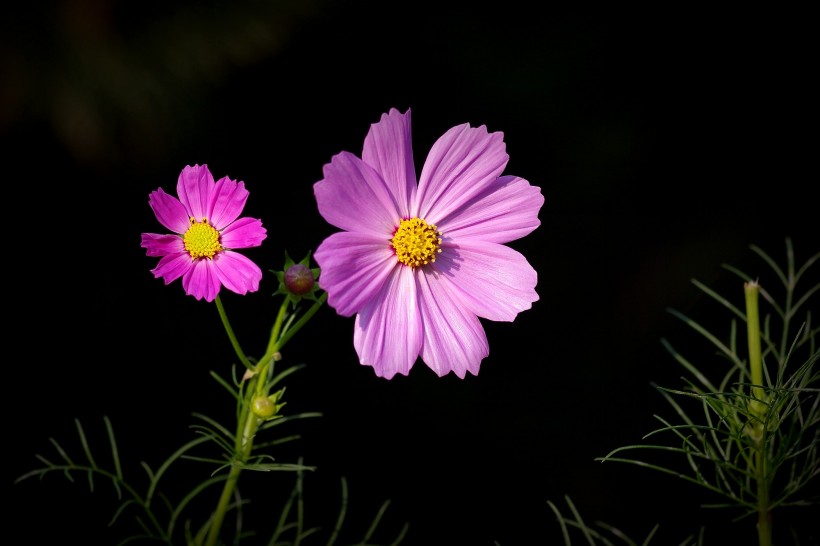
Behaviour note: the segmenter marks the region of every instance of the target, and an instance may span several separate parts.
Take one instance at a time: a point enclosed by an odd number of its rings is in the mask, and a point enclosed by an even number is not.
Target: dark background
[[[191,412],[201,412],[229,424],[234,407],[208,371],[226,376],[235,360],[214,306],[185,295],[179,280],[167,287],[148,272],[157,263],[139,247],[140,233],[162,231],[148,205],[148,193],[160,187],[171,193],[185,164],[207,163],[214,175],[244,180],[251,194],[244,214],[262,219],[269,233],[262,247],[245,252],[266,270],[282,267],[285,250],[298,260],[334,231],[316,210],[312,187],[333,155],[344,149],[359,154],[368,127],[390,108],[412,109],[414,152],[419,168],[435,138],[464,121],[504,133],[510,160],[506,171],[540,186],[546,198],[537,231],[510,245],[524,253],[539,273],[539,301],[512,323],[484,323],[492,349],[478,376],[438,378],[419,360],[409,376],[386,381],[358,363],[352,342],[353,321],[326,308],[287,346],[282,364],[308,364],[287,380],[287,411],[321,411],[324,417],[286,425],[304,438],[275,452],[283,463],[303,458],[319,469],[305,478],[307,524],[330,527],[339,504],[339,477],[349,479],[350,501],[343,545],[360,539],[383,500],[392,500],[373,542],[389,543],[405,521],[411,525],[405,544],[563,544],[550,500],[567,514],[566,494],[589,523],[600,519],[621,528],[639,542],[659,523],[655,544],[677,544],[707,522],[715,544],[730,535],[740,544],[755,541],[753,520],[698,506],[719,500],[699,488],[650,470],[593,460],[657,427],[653,413],[671,414],[651,382],[678,388],[683,371],[662,348],[660,338],[669,338],[703,366],[721,366],[712,349],[667,312],[671,306],[728,335],[730,317],[689,282],[698,278],[742,306],[742,283],[720,266],[726,262],[771,283],[767,267],[748,247],[757,244],[783,265],[786,237],[792,237],[799,264],[818,250],[816,149],[817,99],[811,18],[793,8],[642,7],[525,3],[260,2],[202,3],[83,1],[12,7],[0,21],[0,148],[4,159],[7,302],[5,447],[8,499],[5,530],[21,544],[117,544],[129,528],[126,522],[105,528],[117,505],[110,486],[99,480],[92,495],[82,475],[73,486],[57,474],[12,485],[14,478],[37,466],[36,453],[52,456],[51,436],[82,460],[73,419],[80,419],[101,462],[107,461],[103,415],[112,419],[127,476],[143,489],[142,460],[156,469],[173,450],[193,437]],[[261,356],[278,304],[275,276],[266,274],[258,293],[243,298],[223,290],[223,301],[248,354]],[[294,480],[292,473],[242,474],[246,527],[269,533]],[[184,462],[168,489],[173,499],[211,472],[205,463]],[[807,513],[795,511],[777,520],[805,526]]]

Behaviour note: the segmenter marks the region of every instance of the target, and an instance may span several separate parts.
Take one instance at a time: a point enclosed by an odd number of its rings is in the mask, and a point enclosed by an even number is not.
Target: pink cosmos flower
[[[229,290],[243,295],[257,290],[262,276],[262,270],[250,259],[232,250],[259,246],[266,237],[266,231],[260,220],[247,217],[239,218],[249,194],[243,183],[225,177],[215,182],[207,165],[185,166],[180,175],[177,184],[178,199],[166,193],[160,188],[150,194],[149,203],[160,223],[173,234],[142,233],[141,246],[146,249],[148,255],[161,257],[157,267],[152,270],[155,278],[164,278],[166,285],[181,277],[184,291],[197,299],[214,300],[223,284]]]
[[[317,282],[328,294],[328,302],[342,317],[355,315],[354,342],[361,364],[372,366],[377,375],[390,379],[397,373],[407,375],[419,356],[439,377],[451,372],[463,379],[467,371],[477,375],[481,360],[490,354],[487,339],[479,318],[509,322],[537,301],[537,273],[520,253],[504,245],[533,231],[540,223],[537,216],[544,200],[539,188],[518,177],[501,175],[508,161],[502,132],[489,133],[484,125],[475,128],[465,124],[450,128],[431,148],[417,184],[411,144],[410,109],[403,115],[393,108],[372,126],[365,140],[361,159],[348,152],[337,153],[323,169],[324,178],[313,186],[320,214],[332,225],[342,230],[327,237],[313,254],[322,271]]]

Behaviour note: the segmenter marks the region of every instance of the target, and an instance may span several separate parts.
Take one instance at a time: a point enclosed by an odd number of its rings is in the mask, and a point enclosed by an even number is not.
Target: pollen
[[[223,250],[220,240],[220,234],[213,226],[209,224],[207,218],[203,218],[201,222],[192,217],[190,220],[191,225],[183,236],[184,247],[193,259],[206,258],[212,259],[217,253]]]
[[[416,217],[409,219],[402,219],[391,240],[392,245],[395,250],[398,261],[410,267],[418,267],[435,261],[436,254],[441,252],[441,234],[433,224],[429,224],[422,219]]]

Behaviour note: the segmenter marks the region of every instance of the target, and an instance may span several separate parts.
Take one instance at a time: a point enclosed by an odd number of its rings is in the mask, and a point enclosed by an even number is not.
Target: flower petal
[[[481,362],[489,353],[489,347],[485,332],[478,318],[455,299],[448,290],[451,283],[442,282],[442,277],[435,272],[418,275],[419,304],[424,330],[424,339],[421,351],[421,356],[426,365],[441,377],[452,371],[460,378],[464,378],[467,371],[477,376]]]
[[[484,125],[472,129],[467,123],[453,128],[437,140],[426,159],[420,176],[416,207],[417,216],[435,224],[481,192],[501,174],[508,161],[502,132],[488,133]]]
[[[266,237],[266,230],[262,225],[261,220],[248,217],[243,217],[227,226],[220,234],[220,238],[224,247],[229,249],[246,248],[259,246]]]
[[[210,197],[214,186],[214,178],[206,165],[185,166],[178,179],[177,188],[177,193],[181,202],[190,215],[194,217],[199,222],[209,214]]]
[[[331,163],[324,166],[324,179],[314,184],[314,191],[320,214],[331,224],[343,230],[378,234],[390,238],[401,220],[401,213],[396,197],[391,192],[392,190],[377,171],[357,157],[347,152],[341,152],[332,158]]]
[[[238,182],[227,177],[222,177],[213,187],[210,194],[210,202],[206,211],[206,216],[213,227],[220,231],[239,217],[246,203],[249,193],[245,187],[244,182]]]
[[[397,261],[390,245],[386,240],[367,234],[344,232],[338,232],[326,238],[315,251],[314,257],[321,271],[318,281],[320,287],[328,293],[328,304],[343,316],[350,316],[359,311],[380,292],[394,269],[401,267]]]
[[[398,212],[401,218],[411,217],[410,206],[415,197],[416,187],[416,176],[412,150],[410,108],[403,115],[392,107],[388,114],[382,114],[380,121],[371,125],[363,146],[362,160],[379,172],[396,200]]]
[[[169,254],[162,257],[155,268],[151,270],[155,278],[163,278],[166,286],[180,277],[193,267],[193,263],[190,256],[186,251],[181,253]]]
[[[526,236],[541,224],[537,214],[545,201],[539,187],[530,185],[526,180],[515,176],[501,176],[472,199],[453,211],[446,217],[435,222],[438,228],[446,237],[454,240],[466,237],[498,243],[505,243]]]
[[[182,278],[182,284],[184,289],[187,294],[193,296],[198,300],[203,298],[209,302],[214,300],[220,289],[221,285],[219,277],[216,271],[212,260],[206,259],[200,259],[193,262],[192,266],[185,273]]]
[[[212,268],[220,282],[228,289],[236,293],[244,295],[248,292],[254,292],[258,290],[262,275],[261,269],[251,260],[245,256],[235,252],[226,251],[218,254],[212,261]]]
[[[190,226],[190,218],[183,204],[176,198],[168,194],[160,188],[149,194],[149,204],[157,219],[164,227],[173,232],[179,234],[185,233]]]
[[[540,298],[534,289],[537,283],[537,273],[522,254],[506,245],[474,240],[459,240],[457,244],[442,246],[442,251],[432,265],[440,274],[439,280],[447,285],[454,298],[473,313],[483,318],[496,321],[512,321],[518,313],[531,308],[533,302]]]
[[[143,233],[141,237],[141,247],[146,248],[146,255],[154,257],[172,254],[185,253],[185,249],[183,240],[181,236],[174,234],[165,234]]]
[[[354,344],[361,364],[372,366],[377,376],[391,379],[396,373],[407,375],[418,357],[422,343],[422,325],[418,309],[416,294],[416,283],[413,270],[408,267],[398,267],[385,283],[379,295],[369,301],[356,316],[354,331]]]

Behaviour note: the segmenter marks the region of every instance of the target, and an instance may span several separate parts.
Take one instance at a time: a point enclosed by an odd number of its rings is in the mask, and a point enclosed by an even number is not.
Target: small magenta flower
[[[328,293],[328,302],[342,317],[355,315],[354,344],[361,363],[373,367],[377,375],[390,379],[397,373],[407,375],[419,356],[439,377],[453,371],[459,378],[478,373],[480,362],[490,353],[487,338],[479,319],[510,321],[537,301],[537,273],[522,255],[504,244],[524,236],[539,226],[538,213],[545,200],[539,188],[518,177],[501,174],[508,161],[502,132],[489,133],[484,125],[474,128],[465,123],[448,130],[431,148],[417,184],[411,142],[410,109],[403,115],[393,108],[371,127],[365,140],[361,159],[348,152],[339,152],[323,170],[324,178],[313,186],[320,214],[330,223],[343,231],[327,236],[314,253],[320,267],[319,286]]]
[[[173,233],[169,234],[142,233],[141,244],[148,256],[161,257],[157,267],[152,270],[155,278],[163,278],[166,285],[181,277],[184,291],[197,299],[214,300],[222,286],[241,295],[258,290],[262,274],[261,269],[248,258],[233,250],[259,246],[266,237],[266,230],[259,219],[239,216],[244,208],[249,193],[243,183],[224,177],[216,182],[206,165],[185,166],[180,175],[177,184],[178,199],[166,193],[160,188],[150,193],[149,204],[161,224]]]

